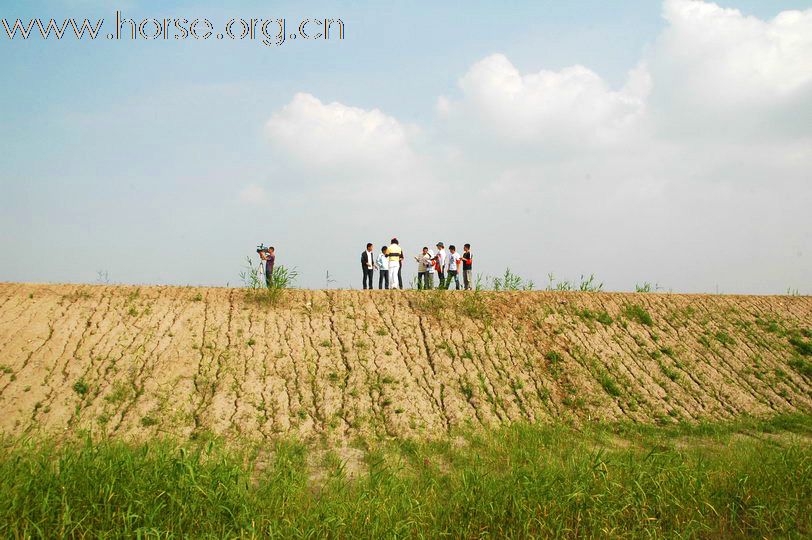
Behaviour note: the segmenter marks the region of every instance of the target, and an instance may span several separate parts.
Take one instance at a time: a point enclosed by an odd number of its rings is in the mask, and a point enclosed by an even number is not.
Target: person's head
[[[389,251],[388,250],[387,246],[382,246],[381,251],[383,251],[381,252],[385,254]]]
[[[457,250],[456,249],[455,245],[450,245],[449,247],[449,251],[452,253],[453,253]]]
[[[275,250],[275,248],[271,246],[271,247],[268,248],[268,252],[271,254],[273,254]]]
[[[393,244],[398,245],[399,243],[397,238],[392,238],[391,240],[391,244]]]
[[[367,251],[372,251],[373,247],[373,244],[371,243],[367,243],[366,247]]]
[[[436,245],[436,246],[438,250],[442,250],[444,247],[444,246],[443,242],[438,242]]]
[[[467,243],[465,244],[464,245],[464,251],[470,251],[471,245]]]
[[[422,253],[425,254],[429,253],[428,252],[428,247],[423,247],[422,249]]]

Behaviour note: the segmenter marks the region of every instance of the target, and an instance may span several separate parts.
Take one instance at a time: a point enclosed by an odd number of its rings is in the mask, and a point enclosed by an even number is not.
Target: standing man
[[[387,251],[388,262],[389,280],[390,288],[393,289],[398,288],[399,283],[402,289],[402,284],[399,280],[401,264],[401,260],[403,257],[403,253],[397,238],[392,238],[392,239]]]
[[[398,285],[401,290],[404,289],[402,274],[402,270],[404,263],[405,256],[402,250],[399,255],[399,264],[397,272]]]
[[[423,247],[421,254],[414,257],[418,264],[417,281],[417,286],[418,290],[427,289],[427,267],[430,262],[429,251],[427,247]]]
[[[451,279],[453,278],[456,290],[460,290],[460,285],[458,275],[458,270],[461,264],[461,256],[458,252],[457,254],[455,245],[449,245],[448,266],[448,281],[443,288],[450,288]]]
[[[378,256],[376,265],[379,271],[379,290],[384,288],[389,289],[389,274],[388,255],[387,257],[388,249],[386,246],[382,246],[381,252]]]
[[[265,275],[266,287],[271,288],[273,284],[272,278],[273,276],[273,271],[275,260],[275,247],[268,247],[267,249],[259,252],[260,257],[265,263]]]
[[[438,268],[437,272],[439,283],[439,288],[443,289],[447,288],[445,281],[445,274],[447,262],[447,254],[443,242],[439,242],[436,244],[437,250],[437,260],[439,268]]]
[[[436,272],[438,256],[434,254],[431,250],[426,249],[426,263],[425,288],[429,290],[433,289],[434,281],[434,277]]]
[[[470,244],[466,243],[464,246],[464,252],[462,256],[463,270],[463,278],[464,286],[465,290],[471,290],[472,278],[472,267],[473,257],[470,250]]]
[[[373,289],[373,281],[375,261],[374,262],[373,243],[368,243],[365,250],[361,255],[361,263],[363,274],[363,289]]]

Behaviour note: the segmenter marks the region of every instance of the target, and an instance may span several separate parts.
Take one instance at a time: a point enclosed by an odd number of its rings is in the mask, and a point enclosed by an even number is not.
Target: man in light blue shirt
[[[376,262],[376,266],[379,272],[379,289],[389,289],[389,273],[388,268],[389,264],[388,259],[388,250],[387,246],[383,246],[380,253],[377,258]]]

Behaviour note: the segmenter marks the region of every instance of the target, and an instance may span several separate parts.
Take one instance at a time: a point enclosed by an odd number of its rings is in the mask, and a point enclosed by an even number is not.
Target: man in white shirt
[[[456,248],[453,244],[449,246],[448,263],[448,280],[444,287],[449,288],[452,277],[454,279],[456,290],[460,290],[460,285],[458,275],[461,263],[461,255],[456,252]]]
[[[439,242],[436,244],[437,250],[437,259],[439,267],[437,272],[439,283],[439,288],[446,288],[445,281],[445,274],[447,262],[447,253],[444,246],[444,242]]]

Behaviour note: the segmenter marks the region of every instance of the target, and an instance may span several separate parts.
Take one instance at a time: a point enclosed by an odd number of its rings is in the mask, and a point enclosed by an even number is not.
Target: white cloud
[[[408,168],[413,164],[415,157],[409,142],[415,131],[377,109],[367,110],[335,102],[326,104],[308,93],[297,93],[291,102],[272,115],[266,125],[266,131],[273,146],[305,168],[339,174],[343,172],[394,173]]]
[[[812,106],[812,9],[804,11],[786,11],[768,21],[745,15],[735,9],[724,9],[715,4],[692,0],[665,0],[662,12],[669,24],[652,49],[649,60],[655,82],[652,101],[658,112],[658,124],[668,133],[690,133],[701,136],[714,135],[737,138],[754,135],[763,139],[766,135],[812,133],[812,122],[804,122],[798,118]]]
[[[627,84],[619,90],[612,90],[600,76],[583,66],[576,65],[557,71],[542,70],[536,73],[522,74],[503,54],[493,54],[474,64],[459,82],[463,97],[458,102],[442,96],[437,102],[437,111],[452,122],[458,122],[464,130],[473,130],[520,144],[571,144],[575,145],[612,143],[623,139],[645,110],[645,98],[649,89],[648,76],[643,66],[630,72]]]

